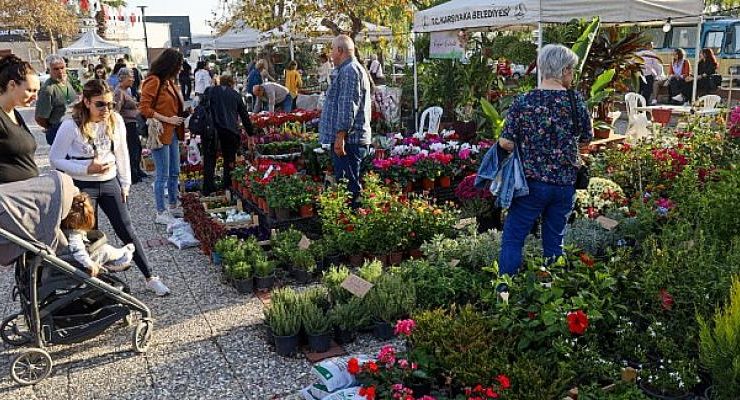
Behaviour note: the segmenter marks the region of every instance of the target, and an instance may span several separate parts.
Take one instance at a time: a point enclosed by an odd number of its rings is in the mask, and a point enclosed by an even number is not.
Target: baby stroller
[[[141,353],[147,350],[153,332],[153,321],[149,307],[129,294],[127,284],[103,270],[97,279],[72,265],[73,259],[56,257],[56,248],[67,244],[58,226],[69,211],[76,190],[70,177],[58,172],[20,182],[0,185],[0,265],[15,265],[15,284],[12,297],[19,300],[20,312],[5,319],[0,327],[0,336],[5,343],[14,346],[28,346],[15,357],[11,364],[11,377],[21,385],[37,384],[51,373],[53,362],[45,347],[56,344],[78,343],[97,336],[117,322],[131,323],[136,312],[142,316],[133,333],[132,342],[135,351]],[[102,236],[94,245],[98,245],[106,239]]]

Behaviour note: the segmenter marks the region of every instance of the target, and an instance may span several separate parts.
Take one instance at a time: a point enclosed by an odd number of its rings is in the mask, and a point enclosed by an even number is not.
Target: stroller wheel
[[[151,337],[152,335],[153,325],[152,321],[141,321],[136,327],[132,337],[132,342],[134,350],[138,353],[143,353],[147,351],[149,346]]]
[[[0,326],[0,337],[6,344],[17,347],[28,344],[32,339],[24,318],[21,314],[14,314],[4,320]]]
[[[51,372],[53,364],[51,357],[45,350],[38,348],[32,348],[24,351],[15,358],[11,365],[11,377],[18,383],[22,385],[33,385],[45,379]]]

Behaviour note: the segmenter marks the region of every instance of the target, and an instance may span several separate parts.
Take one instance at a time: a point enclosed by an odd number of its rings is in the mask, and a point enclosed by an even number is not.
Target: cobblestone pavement
[[[137,356],[131,349],[132,328],[116,325],[98,337],[77,345],[62,345],[49,348],[54,364],[52,375],[44,381],[32,387],[20,387],[9,376],[10,363],[19,350],[3,345],[0,349],[0,399],[34,400],[70,399],[294,399],[298,389],[310,383],[308,372],[311,365],[303,358],[283,358],[276,355],[265,342],[263,331],[262,304],[258,298],[239,295],[234,289],[221,284],[215,270],[197,249],[177,250],[173,245],[163,244],[166,239],[165,227],[154,224],[154,204],[150,178],[147,183],[133,185],[129,207],[137,232],[145,246],[155,274],[160,275],[173,292],[171,296],[158,298],[144,288],[144,278],[135,266],[121,275],[131,287],[132,293],[151,307],[155,320],[155,329],[149,353]],[[0,276],[0,315],[7,316],[20,310],[10,297],[14,281],[12,272],[4,271]],[[33,122],[33,109],[26,109],[21,113],[34,132],[38,143],[37,162],[44,171],[48,169],[48,149],[42,132]],[[352,353],[373,352],[381,345],[367,337],[346,349]],[[109,240],[116,241],[108,223],[101,212],[101,229],[108,233]]]

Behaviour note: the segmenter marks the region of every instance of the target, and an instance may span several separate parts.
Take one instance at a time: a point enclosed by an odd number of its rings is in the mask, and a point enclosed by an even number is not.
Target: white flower
[[[418,132],[413,134],[413,137],[419,139],[424,139],[425,137],[425,133],[421,132]]]
[[[396,133],[393,137],[398,140],[403,140],[403,135],[400,133]]]
[[[314,152],[318,154],[324,154],[325,152],[325,150],[321,148],[317,148],[313,149]]]
[[[434,143],[430,145],[430,150],[433,152],[441,152],[445,150],[447,146],[443,143]]]
[[[428,156],[429,155],[429,151],[427,150],[421,150],[419,153],[425,156]]]

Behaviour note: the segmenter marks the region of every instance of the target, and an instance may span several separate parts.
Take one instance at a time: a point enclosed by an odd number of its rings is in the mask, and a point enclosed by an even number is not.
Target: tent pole
[[[702,39],[702,31],[704,16],[701,14],[699,22],[697,25],[697,31],[696,40],[695,55],[694,78],[692,82],[693,89],[692,94],[692,100],[691,98],[692,105],[696,100],[697,95],[698,73],[698,66],[700,55],[702,48],[701,37]]]
[[[294,43],[292,36],[289,39],[289,48],[291,61],[293,61],[295,52]]]
[[[539,55],[543,46],[543,28],[542,19],[543,21],[542,12],[542,0],[539,0],[539,7],[538,30],[538,45],[537,58],[539,58]],[[539,87],[542,81],[541,70],[538,65],[536,69],[537,71],[537,82]],[[535,63],[536,66],[536,60]]]
[[[415,49],[415,33],[412,32],[411,37],[411,42],[413,61],[413,67],[414,89],[414,105],[413,109],[414,127],[415,128],[414,132],[418,132],[419,128],[418,123],[418,80],[417,61],[417,57]]]

